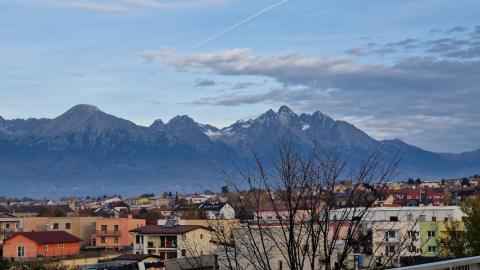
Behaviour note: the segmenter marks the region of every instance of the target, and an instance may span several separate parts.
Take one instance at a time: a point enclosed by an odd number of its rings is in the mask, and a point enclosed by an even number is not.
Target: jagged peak
[[[150,128],[162,128],[166,125],[165,124],[161,119],[158,119],[154,121],[150,126]]]
[[[200,124],[198,123],[193,119],[187,115],[178,115],[170,119],[166,124],[166,126],[176,129],[176,128],[195,127],[200,129],[202,128]]]
[[[2,122],[6,121],[1,115],[0,118],[0,122]]]
[[[283,105],[279,108],[278,113],[279,114],[286,114],[290,115],[291,114],[295,114],[288,106],[284,105]]]

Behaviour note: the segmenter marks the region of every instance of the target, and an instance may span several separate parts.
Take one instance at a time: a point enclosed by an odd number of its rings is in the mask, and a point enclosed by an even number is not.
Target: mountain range
[[[132,122],[106,113],[91,105],[77,105],[58,117],[51,119],[20,119],[6,120],[0,116],[0,182],[2,186],[0,195],[35,196],[90,195],[119,193],[130,194],[153,191],[158,192],[170,190],[193,191],[208,188],[218,188],[222,183],[222,171],[252,162],[252,149],[265,157],[275,153],[278,139],[285,138],[301,151],[306,151],[315,145],[321,149],[340,149],[350,163],[354,164],[374,153],[379,153],[384,160],[390,160],[397,154],[401,159],[398,177],[443,178],[467,176],[480,173],[480,150],[458,154],[438,153],[427,151],[398,140],[376,140],[350,123],[334,119],[318,111],[312,114],[297,114],[284,105],[277,111],[270,110],[254,119],[238,121],[227,127],[220,129],[210,125],[198,123],[186,115],[177,116],[166,122],[157,120],[148,127],[140,126]]]

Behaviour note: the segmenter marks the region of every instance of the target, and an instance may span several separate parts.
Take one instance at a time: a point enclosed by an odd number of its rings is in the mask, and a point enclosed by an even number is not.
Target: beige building
[[[420,250],[422,246],[420,239],[420,223],[413,221],[398,221],[394,222],[388,221],[378,221],[371,223],[372,235],[372,250],[374,259],[380,259],[385,265],[398,265],[400,257],[411,256],[416,256],[420,255]]]
[[[17,232],[21,231],[22,224],[22,220],[9,213],[0,213],[0,245],[2,244],[4,240],[8,238],[13,234]]]
[[[214,248],[212,241],[211,229],[207,227],[199,225],[179,225],[171,221],[162,226],[158,225],[148,225],[137,229],[131,230],[135,238],[134,249],[134,254],[148,254],[159,255],[162,260],[187,257],[195,257],[212,253]]]
[[[229,242],[232,231],[236,228],[240,228],[241,224],[239,219],[219,219],[215,220],[201,219],[180,219],[176,220],[176,224],[181,225],[197,225],[209,228],[211,229],[212,241],[217,242]],[[158,219],[158,225],[163,226],[167,221],[167,219]]]
[[[83,240],[80,245],[85,246],[89,245],[92,233],[97,217],[24,217],[23,220],[23,231],[27,232],[36,231],[65,231]]]

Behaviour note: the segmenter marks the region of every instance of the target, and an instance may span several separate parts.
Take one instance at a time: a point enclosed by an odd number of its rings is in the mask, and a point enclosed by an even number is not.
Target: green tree
[[[447,237],[440,239],[439,244],[440,250],[440,257],[457,258],[468,257],[467,239],[466,234],[461,221],[446,221],[445,224],[447,235]]]
[[[462,228],[460,222],[451,221],[450,220],[446,226],[447,232],[447,237],[440,241],[440,251],[442,256],[449,257],[457,257],[477,256],[480,252],[480,193],[477,193],[475,197],[467,199],[462,203],[462,210],[466,215],[463,219],[463,223],[464,227]]]

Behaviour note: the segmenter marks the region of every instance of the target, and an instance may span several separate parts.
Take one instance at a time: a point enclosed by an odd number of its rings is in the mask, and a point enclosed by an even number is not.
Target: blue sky
[[[319,110],[337,119],[347,120],[377,139],[400,139],[429,150],[445,152],[461,152],[480,148],[480,30],[480,1],[448,0],[333,1],[303,0],[266,1],[250,0],[0,0],[0,115],[5,118],[54,117],[76,104],[86,103],[95,105],[107,112],[147,126],[157,118],[167,120],[178,114],[188,114],[197,121],[222,127],[242,118],[251,118],[267,110],[285,104],[298,112],[311,112]]]

